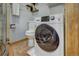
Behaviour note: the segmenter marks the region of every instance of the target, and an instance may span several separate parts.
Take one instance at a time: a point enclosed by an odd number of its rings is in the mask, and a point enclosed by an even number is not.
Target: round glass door
[[[43,24],[39,25],[36,29],[35,34],[35,38],[37,43],[39,47],[45,51],[49,52],[53,51],[57,49],[59,45],[59,37],[57,33],[54,28],[46,24]]]

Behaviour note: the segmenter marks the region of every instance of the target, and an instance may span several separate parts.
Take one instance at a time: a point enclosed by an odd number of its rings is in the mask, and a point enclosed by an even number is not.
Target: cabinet
[[[70,4],[65,4],[65,55],[68,56],[74,56],[77,55],[75,56],[79,55],[79,4],[75,3],[77,4],[73,3],[68,3]]]

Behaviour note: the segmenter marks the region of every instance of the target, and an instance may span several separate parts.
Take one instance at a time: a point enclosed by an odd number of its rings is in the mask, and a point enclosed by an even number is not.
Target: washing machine
[[[40,17],[35,18],[35,20],[34,21],[30,21],[29,24],[29,30],[31,30],[35,32],[33,33],[34,35],[33,34],[34,40],[34,48],[33,49],[34,55],[39,56],[63,56],[64,54],[64,20],[63,16],[65,15],[62,14],[55,14],[57,15],[52,15]]]

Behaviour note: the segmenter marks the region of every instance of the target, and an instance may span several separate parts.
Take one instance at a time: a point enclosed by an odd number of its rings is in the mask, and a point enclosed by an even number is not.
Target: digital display
[[[49,16],[43,16],[45,17],[41,17],[41,22],[45,22],[49,21]]]

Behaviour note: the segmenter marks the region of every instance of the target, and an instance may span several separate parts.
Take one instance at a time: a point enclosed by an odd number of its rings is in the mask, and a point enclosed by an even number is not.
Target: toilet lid
[[[39,25],[36,29],[35,34],[35,38],[37,43],[39,47],[45,51],[49,52],[53,51],[57,49],[59,45],[59,37],[55,29],[52,27],[46,24],[43,24]]]

